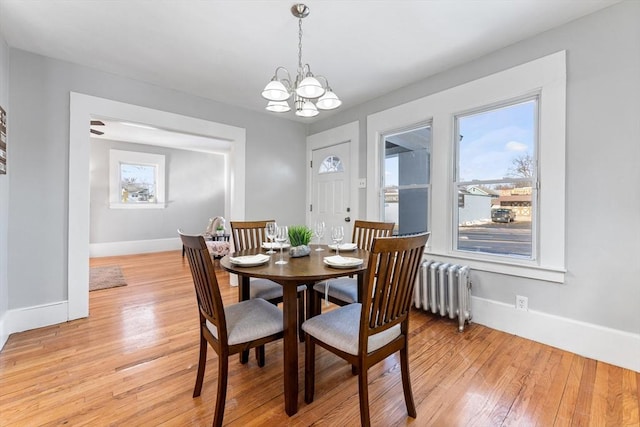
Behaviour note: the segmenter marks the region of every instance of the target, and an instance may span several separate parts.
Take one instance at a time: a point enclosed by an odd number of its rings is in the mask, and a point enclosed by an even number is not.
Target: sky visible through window
[[[534,99],[525,102],[459,118],[459,131],[462,138],[459,148],[459,181],[486,180],[494,180],[508,177],[509,171],[513,166],[513,159],[528,154],[533,156],[535,136],[535,112],[537,107]],[[385,158],[385,186],[398,186],[398,161],[396,156]]]
[[[121,185],[124,202],[137,202],[150,203],[155,202],[156,170],[156,165],[131,164],[121,163]]]
[[[139,184],[152,185],[155,183],[155,167],[146,165],[121,164],[121,177],[123,181],[128,182],[134,182]]]
[[[513,160],[526,154],[533,156],[535,136],[535,120],[536,100],[530,100],[525,102],[459,118],[459,132],[462,138],[459,144],[459,172],[458,177],[460,181],[501,179],[509,176],[509,171],[513,166]]]

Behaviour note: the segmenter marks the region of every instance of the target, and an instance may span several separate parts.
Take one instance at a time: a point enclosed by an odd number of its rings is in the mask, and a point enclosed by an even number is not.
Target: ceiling
[[[231,147],[231,141],[223,139],[215,138],[158,128],[144,124],[94,117],[91,126],[91,130],[102,132],[102,136],[91,133],[89,137],[99,140],[121,141],[125,142],[158,146],[193,151],[212,153],[227,153]],[[95,125],[96,122],[101,124]]]
[[[295,73],[297,65],[298,23],[289,10],[294,1],[192,0],[0,0],[0,30],[9,46],[241,107],[263,112],[266,103],[259,94],[280,64]],[[339,112],[397,89],[618,2],[614,0],[476,0],[383,1],[307,0],[311,13],[303,22],[303,62],[309,63],[313,72],[327,77],[334,91],[344,102]],[[322,111],[318,118],[297,120],[317,120],[335,113]],[[279,114],[284,118],[296,120],[293,112]]]

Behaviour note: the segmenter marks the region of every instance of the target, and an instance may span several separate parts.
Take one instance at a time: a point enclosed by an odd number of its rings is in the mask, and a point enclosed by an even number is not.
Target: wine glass
[[[277,232],[277,223],[275,222],[268,222],[265,229],[267,238],[271,244],[269,250],[265,253],[269,254],[273,254],[277,252],[274,249],[275,244],[274,246],[273,240],[275,239]]]
[[[338,225],[340,226],[336,226],[332,227],[331,236],[331,237],[335,244],[336,250],[336,256],[339,256],[339,245],[342,241],[344,237],[344,229],[342,225]]]
[[[288,264],[283,258],[283,248],[288,238],[288,226],[277,226],[277,232],[275,238],[276,242],[280,244],[280,260],[274,264]]]
[[[321,245],[323,236],[324,236],[325,230],[325,225],[324,221],[316,221],[314,229],[315,234],[318,239],[318,245]],[[316,250],[317,251],[321,251],[325,250],[323,248],[319,246]]]

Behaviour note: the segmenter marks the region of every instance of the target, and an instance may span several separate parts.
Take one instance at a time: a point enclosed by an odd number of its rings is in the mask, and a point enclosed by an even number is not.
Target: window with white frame
[[[455,250],[527,259],[535,259],[535,250],[532,230],[536,229],[537,145],[537,116],[538,98],[534,97],[483,108],[455,116],[456,174],[454,185],[457,197],[453,202],[454,224],[458,224],[455,242]]]
[[[333,173],[340,172],[344,172],[344,166],[340,158],[334,155],[330,155],[324,159],[320,165],[318,173],[321,174]]]
[[[385,152],[386,136],[398,129],[411,128],[416,123],[431,123],[431,150],[428,221],[431,234],[425,254],[432,259],[469,265],[473,269],[563,283],[565,271],[565,162],[566,51],[560,52],[367,116],[367,181],[373,184],[367,187],[367,219],[384,218],[385,175]],[[511,242],[504,244],[496,230],[505,230]],[[470,235],[475,225],[477,235]]]
[[[138,208],[142,209],[153,208],[165,208],[165,155],[118,150],[110,150],[110,208]]]
[[[380,199],[384,206],[381,212],[383,221],[395,223],[394,234],[403,235],[428,231],[428,218],[430,194],[431,127],[427,125],[421,125],[409,130],[388,134],[383,137],[384,142],[381,146],[383,153],[382,176],[384,197]]]

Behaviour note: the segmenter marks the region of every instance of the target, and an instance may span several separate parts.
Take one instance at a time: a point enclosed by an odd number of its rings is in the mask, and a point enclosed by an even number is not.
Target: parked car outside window
[[[501,208],[502,209],[497,209],[492,212],[492,221],[495,222],[507,222],[505,223],[513,222],[515,219],[515,214],[511,209],[507,209]]]

